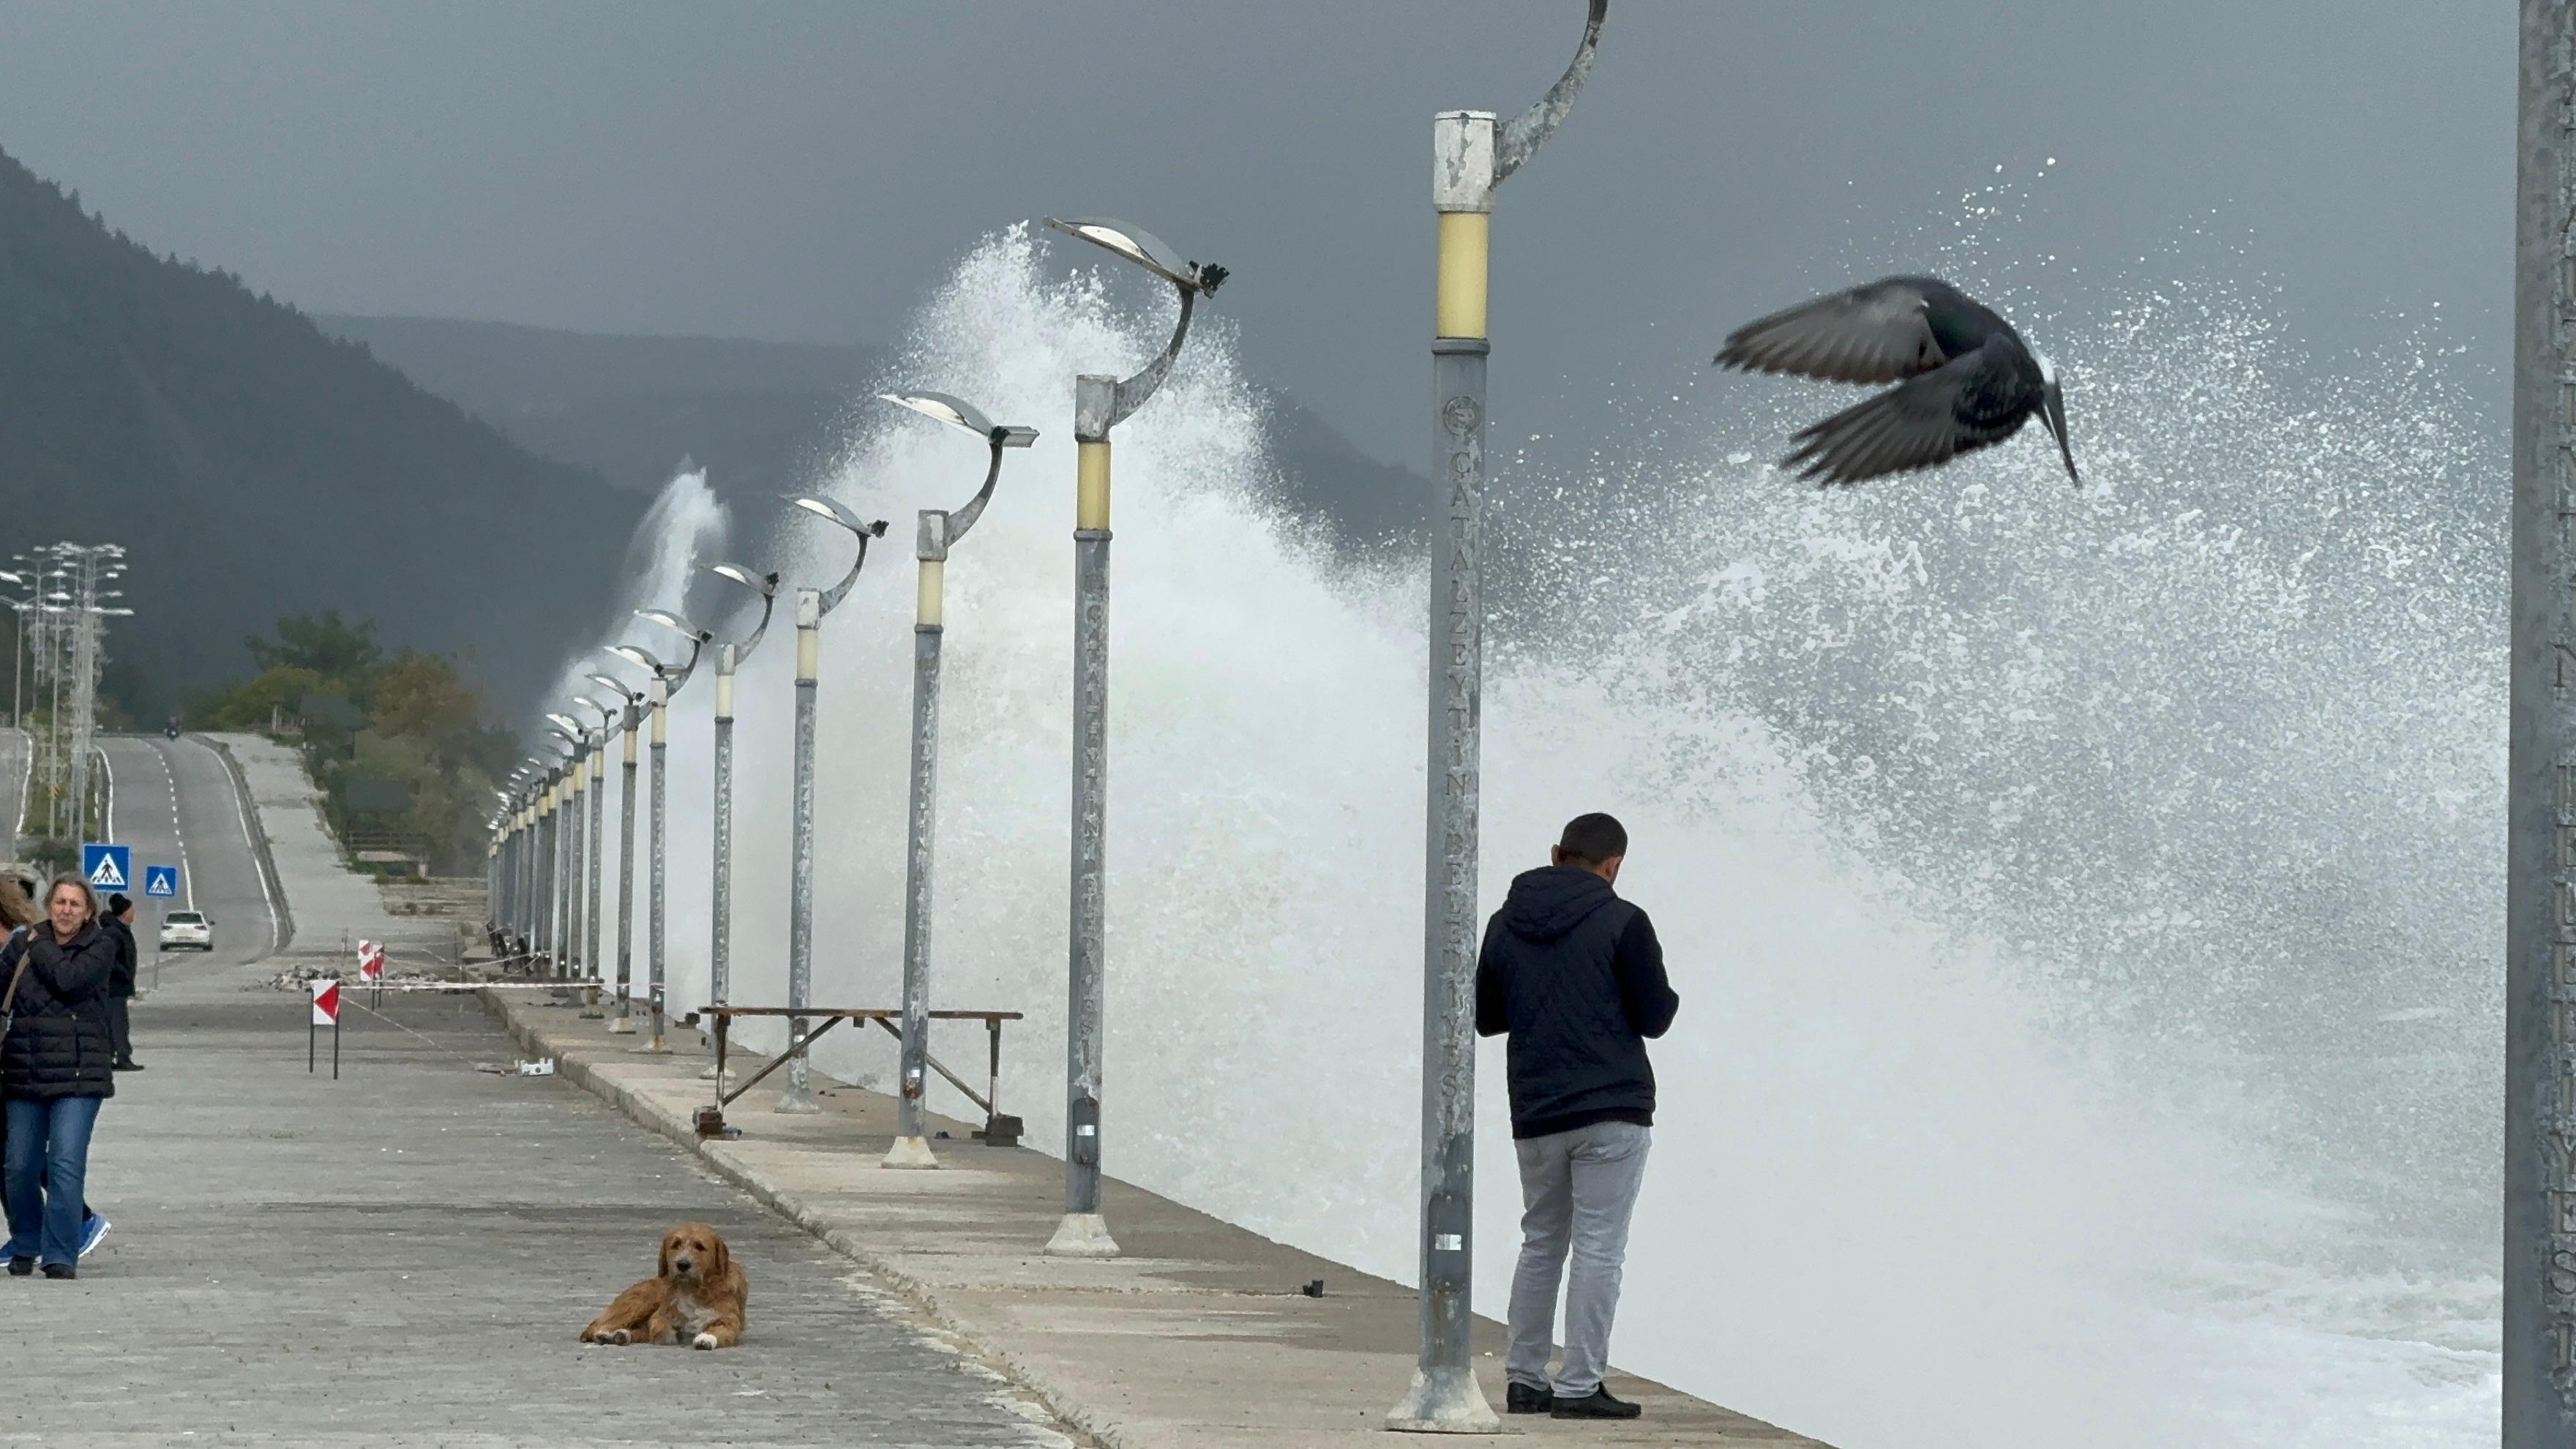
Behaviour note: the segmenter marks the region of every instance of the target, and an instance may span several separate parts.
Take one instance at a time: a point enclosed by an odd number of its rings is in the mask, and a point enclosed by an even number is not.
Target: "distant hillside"
[[[596,471],[624,487],[658,490],[684,455],[709,466],[712,484],[727,498],[760,499],[810,483],[838,445],[847,408],[880,367],[884,354],[869,348],[702,338],[593,335],[499,323],[334,315],[315,319],[328,332],[365,345],[379,358],[480,416],[532,451]],[[1279,398],[1272,437],[1283,476],[1283,502],[1359,541],[1419,531],[1427,515],[1428,484],[1421,475],[1374,462],[1313,413]]]
[[[329,338],[290,305],[248,292],[233,276],[153,254],[82,211],[78,201],[0,153],[0,504],[21,538],[120,542],[129,549],[128,600],[137,613],[111,634],[122,687],[145,710],[248,670],[242,640],[288,614],[328,608],[379,621],[387,644],[464,652],[501,700],[520,704],[542,687],[567,638],[602,623],[629,534],[646,501],[580,468],[534,455],[353,345]]]

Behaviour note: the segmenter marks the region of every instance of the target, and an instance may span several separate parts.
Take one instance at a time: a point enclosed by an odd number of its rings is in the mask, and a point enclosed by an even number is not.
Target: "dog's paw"
[[[602,1335],[601,1342],[617,1346],[626,1346],[631,1344],[633,1340],[632,1334],[629,1330],[621,1328]]]
[[[699,1350],[712,1350],[720,1346],[716,1337],[712,1332],[700,1332],[692,1341],[692,1346]]]

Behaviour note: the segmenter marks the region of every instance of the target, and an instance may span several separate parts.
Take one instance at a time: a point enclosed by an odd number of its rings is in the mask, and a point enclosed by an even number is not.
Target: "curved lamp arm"
[[[1502,128],[1496,143],[1492,179],[1497,184],[1527,162],[1569,115],[1577,95],[1591,72],[1609,0],[1589,0],[1589,13],[1583,37],[1567,70],[1543,96]]]
[[[774,571],[764,575],[754,575],[739,565],[722,563],[708,566],[708,571],[752,588],[760,595],[762,602],[761,618],[755,629],[735,647],[735,663],[737,667],[748,658],[764,636],[772,617],[780,575]]]
[[[639,609],[634,611],[635,617],[658,623],[684,635],[691,642],[689,659],[675,671],[664,668],[655,669],[666,681],[666,695],[676,695],[688,680],[698,663],[704,647],[713,637],[711,633],[694,625],[673,611],[654,609]]]
[[[1230,273],[1222,266],[1182,260],[1177,252],[1145,230],[1108,218],[1080,218],[1065,220],[1047,217],[1044,225],[1107,249],[1173,283],[1180,294],[1180,310],[1172,336],[1160,354],[1135,375],[1114,385],[1105,414],[1086,417],[1083,399],[1077,395],[1076,437],[1100,439],[1153,395],[1177,359],[1190,324],[1196,295],[1214,293]]]
[[[880,399],[920,413],[942,423],[986,439],[991,454],[988,471],[978,492],[963,506],[944,515],[939,556],[944,557],[946,548],[961,539],[985,510],[996,487],[1005,448],[1029,448],[1040,434],[1029,428],[993,424],[983,413],[962,400],[944,393],[923,391],[904,394],[880,394]]]
[[[836,584],[820,593],[818,614],[827,614],[843,600],[856,582],[866,562],[870,541],[884,534],[888,525],[884,519],[864,523],[837,502],[819,495],[790,494],[781,496],[793,505],[839,524],[857,537],[859,547],[857,557],[847,574]]]

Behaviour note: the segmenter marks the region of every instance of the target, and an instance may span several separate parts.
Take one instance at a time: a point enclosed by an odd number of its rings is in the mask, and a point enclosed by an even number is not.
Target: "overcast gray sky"
[[[1039,213],[1123,215],[1236,272],[1218,304],[1241,322],[1247,361],[1383,457],[1418,463],[1428,321],[1428,116],[1441,107],[1519,108],[1556,76],[1580,30],[1580,0],[819,4],[131,4],[92,0],[0,0],[0,144],[147,244],[221,266],[310,310],[457,316],[589,329],[881,343],[978,233]],[[1600,66],[1569,127],[1503,194],[1496,241],[1497,402],[1702,367],[1728,325],[1850,276],[1922,265],[1966,189],[2058,159],[2014,239],[2109,287],[2169,247],[2278,284],[2290,329],[2330,349],[2367,344],[2394,313],[2439,301],[2474,364],[2502,364],[2509,281],[2515,21],[2511,6],[2320,0],[1851,0],[1848,4],[1615,0]]]

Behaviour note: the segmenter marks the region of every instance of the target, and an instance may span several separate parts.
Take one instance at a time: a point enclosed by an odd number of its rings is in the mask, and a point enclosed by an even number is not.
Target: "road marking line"
[[[260,862],[258,840],[251,827],[248,783],[246,771],[236,778],[228,766],[224,771],[227,781],[231,782],[245,841],[251,852],[253,870],[260,883],[264,905],[269,912],[271,923],[268,948],[262,952],[263,956],[274,953],[279,934],[278,909],[266,868]],[[213,746],[199,746],[211,752]]]

